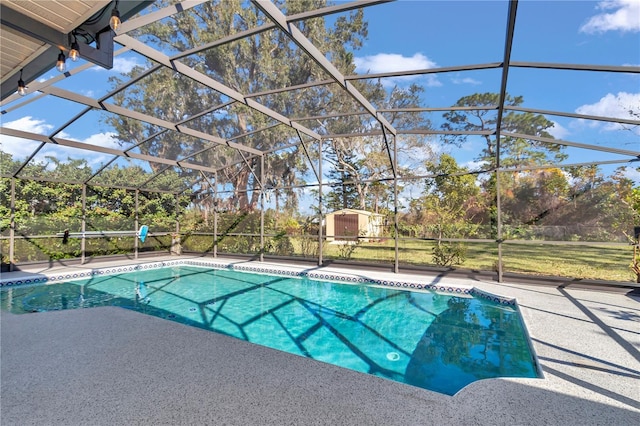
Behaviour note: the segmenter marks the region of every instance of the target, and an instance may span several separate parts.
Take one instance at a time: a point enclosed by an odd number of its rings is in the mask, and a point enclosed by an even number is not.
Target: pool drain
[[[389,352],[386,356],[388,360],[393,361],[397,361],[401,358],[400,357],[399,353],[395,352]]]

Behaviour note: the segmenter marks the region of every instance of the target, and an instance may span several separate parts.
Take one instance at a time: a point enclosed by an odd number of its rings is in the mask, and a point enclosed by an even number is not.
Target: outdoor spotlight
[[[110,28],[114,31],[116,31],[119,26],[120,26],[121,22],[119,11],[117,5],[118,5],[118,1],[116,0],[115,5],[111,12],[111,17],[109,22]]]
[[[25,96],[27,93],[27,89],[25,84],[22,78],[22,74],[23,70],[21,68],[20,73],[20,77],[18,81],[18,94],[21,96]]]
[[[77,42],[74,37],[74,40],[72,44],[71,45],[71,49],[69,53],[69,57],[70,57],[72,61],[76,62],[78,60],[79,54],[79,46]]]
[[[66,68],[66,58],[62,50],[61,50],[58,56],[57,62],[56,65],[56,69],[60,72],[65,72]]]

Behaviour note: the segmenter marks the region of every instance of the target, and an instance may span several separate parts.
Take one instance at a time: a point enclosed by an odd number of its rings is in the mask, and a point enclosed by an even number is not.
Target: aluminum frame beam
[[[517,68],[527,68],[546,69],[563,70],[586,71],[602,72],[625,73],[640,73],[640,67],[636,66],[623,66],[601,65],[574,64],[552,63],[530,62],[514,61],[510,63],[510,67]]]
[[[499,103],[495,129],[496,147],[495,164],[496,168],[500,168],[501,149],[500,151],[502,121],[507,93],[508,74],[510,69],[510,63],[518,4],[518,0],[510,0],[509,2],[507,23],[505,41],[504,56],[499,96]],[[501,200],[500,174],[496,172],[496,221],[497,233],[496,238],[498,249],[498,265],[497,269],[498,277],[498,282],[503,282],[502,241],[502,223]]]
[[[225,145],[254,154],[260,155],[261,151],[230,142],[222,138],[211,135],[189,128],[185,126],[151,116],[150,115],[127,109],[123,107],[97,100],[59,88],[51,87],[42,89],[42,91],[57,97],[85,105],[94,109],[107,111],[113,113],[157,126],[168,130],[172,130],[192,136],[220,145]]]
[[[640,157],[640,150],[638,151],[622,150],[622,149],[606,147],[590,144],[567,141],[566,140],[549,138],[518,133],[506,132],[502,132],[502,136],[507,137],[511,137],[537,141],[549,144],[555,144],[591,150],[617,154],[635,157]]]
[[[539,109],[511,106],[505,106],[504,109],[509,111],[526,112],[545,115],[561,116],[566,117],[580,119],[608,122],[633,125],[640,125],[640,120],[627,119],[614,117],[610,117],[590,115],[581,114]]]
[[[48,136],[4,127],[0,127],[0,134],[30,140],[61,145],[66,147],[75,148],[87,151],[109,154],[121,157],[128,157],[150,162],[170,165],[173,166],[205,171],[214,173],[215,169],[196,164],[188,163],[180,164],[176,161],[144,154],[132,153],[125,153],[124,151],[111,148],[98,146],[76,141],[56,137],[50,138]]]
[[[358,0],[353,2],[336,5],[314,10],[292,15],[288,17],[290,22],[294,22],[307,19],[324,16],[331,14],[344,12],[352,10],[389,2],[394,0]],[[276,28],[275,23],[267,23],[259,27],[243,31],[203,45],[182,52],[171,57],[172,60],[175,60],[198,53],[202,51],[226,44],[254,35]]]
[[[291,24],[287,17],[278,9],[276,5],[266,0],[251,0],[257,7],[283,31],[287,34],[294,43],[307,54],[339,84],[358,102],[384,127],[395,136],[397,131],[354,86],[349,83],[342,74],[319,50],[296,26]]]
[[[182,1],[159,10],[149,13],[137,18],[128,20],[120,25],[115,34],[122,34],[131,31],[173,15],[187,10],[206,2],[210,0],[182,0]]]
[[[210,88],[251,108],[300,131],[316,139],[320,137],[317,133],[262,105],[254,100],[192,68],[177,60],[173,60],[169,56],[162,53],[127,35],[120,35],[116,37],[116,41],[128,47],[151,60],[155,61],[188,77],[201,84]]]

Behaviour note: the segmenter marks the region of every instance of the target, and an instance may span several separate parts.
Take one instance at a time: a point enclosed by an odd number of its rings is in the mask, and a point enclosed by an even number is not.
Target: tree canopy
[[[290,186],[304,183],[301,178],[309,171],[309,163],[299,146],[286,148],[301,142],[298,134],[278,124],[271,118],[181,75],[176,75],[168,68],[144,77],[133,86],[116,94],[114,98],[119,105],[228,140],[232,139],[246,146],[275,154],[267,156],[264,171],[258,156],[246,152],[240,153],[226,146],[215,145],[175,132],[158,132],[157,128],[132,119],[110,116],[105,120],[116,129],[120,140],[137,145],[143,154],[181,159],[187,158],[219,169],[217,184],[230,186],[234,192],[229,203],[241,210],[256,208],[259,200],[260,177],[264,176],[264,188],[276,188],[279,197],[286,193],[287,208],[297,208],[295,190]],[[240,93],[254,97],[263,106],[289,117],[329,116],[337,112],[359,112],[363,107],[338,85],[324,84],[286,92],[270,91],[284,87],[294,87],[331,78],[280,31],[272,28],[218,47],[215,41],[258,27],[265,22],[264,14],[240,1],[208,2],[140,29],[136,35],[149,44],[162,46],[174,52],[187,52],[204,44],[213,43],[210,48],[199,49],[181,58],[182,62]],[[367,35],[367,27],[362,8],[339,16],[329,26],[323,16],[295,23],[301,31],[344,74],[354,74],[353,52],[361,47]],[[337,138],[330,143],[329,158],[337,173],[353,175],[358,181],[378,179],[391,168],[382,138]],[[421,87],[413,85],[388,91],[378,82],[366,80],[353,83],[369,101],[381,108],[418,106]],[[368,129],[377,124],[371,116],[364,114],[339,119],[331,118],[305,121],[304,125],[319,133],[329,132],[333,134],[354,133]],[[279,8],[288,15],[326,6],[326,0],[276,1]],[[392,118],[393,125],[399,128],[425,124],[418,114],[404,114]],[[369,184],[357,183],[358,207],[364,207],[370,194]],[[146,67],[136,67],[125,77],[132,78],[143,75]],[[344,158],[348,150],[360,165],[356,167]],[[162,170],[160,165],[151,165],[157,173]],[[123,79],[113,79],[115,88]]]
[[[457,130],[468,131],[492,131],[496,128],[497,122],[496,108],[499,103],[499,93],[477,93],[459,99],[453,107],[472,107],[472,109],[453,110],[442,115],[447,121],[442,126],[443,130],[453,131]],[[554,164],[566,158],[561,145],[549,144],[532,139],[518,138],[506,135],[500,142],[500,164],[504,167],[513,167],[545,164]],[[548,138],[553,138],[548,131],[554,124],[543,115],[526,112],[519,112],[506,110],[503,116],[501,126],[501,132],[517,133]],[[486,143],[476,159],[486,163],[489,169],[496,166],[497,145],[495,135],[487,134],[483,136]],[[513,96],[506,94],[505,106],[520,106],[524,100],[522,96]],[[443,139],[445,143],[453,144],[458,146],[467,136],[452,135],[444,135]]]

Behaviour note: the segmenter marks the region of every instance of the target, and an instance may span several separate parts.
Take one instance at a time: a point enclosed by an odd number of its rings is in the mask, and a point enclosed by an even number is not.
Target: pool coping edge
[[[115,267],[101,267],[80,271],[62,274],[36,273],[25,275],[19,278],[0,279],[0,289],[26,285],[38,285],[78,280],[99,276],[110,275],[129,272],[166,267],[185,265],[190,266],[197,266],[248,272],[265,273],[287,276],[304,277],[345,283],[377,285],[408,290],[428,290],[446,293],[479,297],[504,305],[517,306],[516,299],[499,295],[482,290],[474,286],[456,285],[440,285],[407,280],[381,279],[335,271],[324,271],[320,268],[304,269],[300,270],[292,268],[288,269],[282,265],[272,265],[264,264],[256,265],[251,262],[244,262],[237,264],[232,261],[226,262],[202,260],[178,259],[165,261],[155,261]]]

